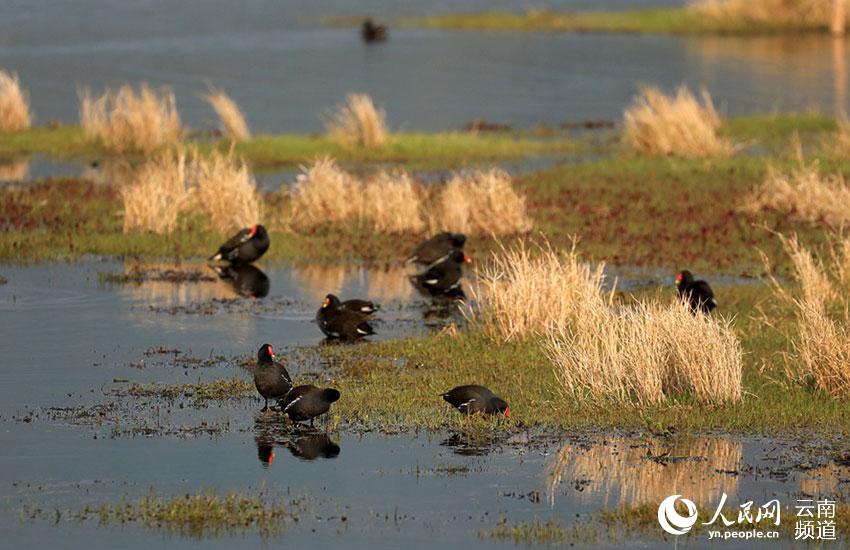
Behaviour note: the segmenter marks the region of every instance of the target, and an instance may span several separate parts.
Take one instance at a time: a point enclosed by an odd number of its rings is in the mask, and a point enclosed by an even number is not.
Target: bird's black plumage
[[[340,391],[331,388],[321,389],[312,385],[302,385],[291,389],[280,402],[281,409],[294,422],[311,421],[316,417],[328,412],[332,403],[340,399]]]
[[[340,302],[340,308],[343,309],[362,313],[367,315],[371,315],[380,309],[380,305],[374,303],[370,301],[358,299],[352,299]]]
[[[371,19],[368,18],[363,21],[361,28],[361,37],[366,42],[379,42],[386,41],[388,34],[388,30],[386,26],[377,24]]]
[[[372,315],[361,310],[342,306],[342,302],[334,294],[328,294],[316,315],[316,321],[321,331],[329,338],[352,341],[375,333],[368,321]]]
[[[268,295],[270,288],[270,281],[267,275],[260,269],[252,265],[229,265],[222,267],[215,267],[215,271],[222,280],[230,284],[234,291],[240,296],[254,298],[262,298]]]
[[[274,354],[272,346],[268,344],[263,344],[258,351],[258,360],[256,365],[253,369],[254,379],[255,384],[258,391],[265,401],[265,405],[264,410],[268,409],[268,399],[277,400],[284,398],[292,388],[292,380],[287,370],[281,363],[274,361]]]
[[[456,250],[462,250],[466,240],[466,236],[462,233],[441,232],[418,245],[406,260],[407,263],[414,263],[427,266],[431,266],[448,258],[450,254]]]
[[[703,280],[695,280],[693,274],[687,270],[683,270],[677,276],[676,281],[676,285],[679,296],[686,301],[689,306],[694,313],[700,312],[709,313],[718,306],[713,291],[707,282]]]
[[[268,249],[270,245],[269,235],[264,226],[258,224],[240,231],[220,247],[217,253],[210,257],[209,260],[214,261],[223,260],[235,265],[243,265],[252,263],[261,257]]]
[[[509,407],[506,401],[492,393],[492,391],[485,387],[478,385],[466,385],[456,387],[442,395],[443,399],[452,405],[460,412],[468,415],[480,413],[487,414],[503,414],[509,417]]]
[[[427,271],[411,277],[412,283],[418,288],[423,289],[432,296],[451,295],[457,293],[460,288],[462,273],[462,264],[472,262],[461,250],[455,249],[448,257],[430,267]],[[460,293],[462,298],[462,290]]]

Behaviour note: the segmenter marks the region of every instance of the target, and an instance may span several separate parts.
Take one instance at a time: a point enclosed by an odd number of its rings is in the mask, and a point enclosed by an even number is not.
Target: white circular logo
[[[687,533],[697,521],[697,508],[693,501],[683,498],[680,499],[681,495],[671,495],[663,500],[659,506],[658,511],[658,521],[662,528],[668,533],[675,535],[681,535]],[[675,504],[679,498],[687,508],[687,516],[681,516],[675,508]]]

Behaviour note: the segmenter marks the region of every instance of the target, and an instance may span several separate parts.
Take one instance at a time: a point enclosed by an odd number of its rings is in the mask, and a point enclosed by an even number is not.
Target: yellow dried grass
[[[709,20],[717,26],[731,29],[749,27],[797,28],[828,27],[833,17],[833,0],[699,0],[688,6],[691,11]]]
[[[171,234],[177,227],[179,214],[190,199],[191,191],[187,184],[187,165],[185,152],[176,153],[164,152],[148,160],[136,170],[129,181],[120,187],[124,208],[124,219],[123,230],[125,234],[134,231],[153,232],[159,234]]]
[[[176,106],[176,101],[173,93],[166,89],[155,91],[146,84],[142,84],[137,92],[129,85],[121,86],[117,92],[108,89],[100,96],[94,97],[89,90],[83,90],[80,95],[80,122],[87,138],[91,140],[99,140],[106,149],[116,153],[135,152],[149,154],[164,146],[178,143],[182,137],[182,126]]]
[[[28,95],[21,87],[17,74],[0,69],[0,131],[11,132],[25,130],[31,127],[32,118],[30,110]]]
[[[349,94],[344,104],[338,105],[336,110],[325,123],[330,134],[341,143],[369,148],[382,146],[388,141],[389,131],[386,124],[386,113],[381,109],[376,108],[371,97],[366,94]]]
[[[701,92],[702,103],[683,85],[671,96],[666,95],[656,87],[644,87],[624,114],[624,138],[631,148],[641,155],[673,155],[692,158],[729,156],[735,152],[737,148],[732,142],[719,134],[721,120],[715,109],[709,93],[704,88]]]
[[[262,204],[252,172],[244,162],[234,157],[233,153],[223,153],[215,151],[205,157],[197,154],[193,155],[189,176],[194,190],[195,211],[209,214],[208,224],[211,230],[224,234],[228,234],[258,223],[262,217]]]
[[[247,141],[252,137],[247,123],[243,114],[234,100],[227,95],[224,91],[211,87],[207,93],[201,96],[213,109],[219,117],[220,129],[225,138],[235,142]]]

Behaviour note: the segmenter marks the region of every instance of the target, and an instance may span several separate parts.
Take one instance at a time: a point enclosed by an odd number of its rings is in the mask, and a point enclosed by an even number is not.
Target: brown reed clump
[[[744,210],[753,212],[770,211],[785,213],[798,220],[812,224],[821,224],[831,227],[847,226],[850,221],[850,186],[841,174],[822,175],[816,163],[808,165],[801,162],[799,167],[787,174],[771,168],[765,180],[754,192],[743,206]]]
[[[453,175],[439,192],[436,201],[436,205],[432,219],[432,229],[439,230],[451,227],[453,231],[494,235],[507,235],[530,232],[533,224],[527,212],[525,197],[513,189],[511,176],[505,171],[498,169],[476,170]]]
[[[23,159],[9,162],[4,162],[0,163],[0,182],[20,182],[25,180],[29,174],[30,166],[30,159]]]
[[[148,154],[164,146],[178,143],[182,137],[182,127],[173,93],[166,89],[154,91],[146,84],[142,84],[137,93],[130,85],[124,85],[116,91],[108,90],[98,97],[92,96],[89,90],[82,91],[80,98],[80,122],[87,138],[91,140],[97,140],[108,150],[115,153],[139,153]]]
[[[220,129],[225,138],[235,142],[247,141],[252,137],[248,126],[243,114],[234,100],[227,95],[224,91],[210,87],[209,92],[201,96],[214,110],[218,116]]]
[[[472,322],[484,332],[497,341],[508,342],[546,334],[552,326],[575,326],[579,317],[586,311],[605,309],[610,306],[612,295],[603,291],[604,268],[602,264],[593,267],[581,261],[575,248],[562,252],[556,251],[547,244],[530,247],[520,243],[510,248],[503,248],[477,273],[477,286],[472,289],[473,305],[469,312]]]
[[[193,155],[188,176],[193,188],[194,211],[209,214],[208,225],[210,229],[222,234],[229,234],[259,222],[262,217],[262,203],[252,172],[244,161],[236,159],[232,153],[223,153],[214,150],[209,156]]]
[[[733,30],[752,28],[797,29],[828,28],[833,16],[833,0],[697,0],[689,6],[689,10],[697,15],[709,26]]]
[[[371,97],[366,94],[349,94],[344,104],[339,105],[326,124],[329,133],[341,143],[349,145],[355,145],[366,148],[379,147],[387,143],[389,132],[386,123],[386,115],[383,110],[376,108]]]
[[[834,244],[828,261],[819,261],[799,242],[795,235],[789,238],[782,237],[785,249],[794,264],[794,277],[799,286],[799,294],[794,295],[773,279],[773,286],[778,296],[790,302],[795,308],[797,318],[796,335],[792,335],[796,361],[788,366],[789,375],[804,383],[813,382],[817,388],[836,398],[850,397],[850,305],[846,299],[850,269],[850,238],[845,238]]]
[[[715,109],[709,93],[705,89],[701,90],[702,104],[686,87],[681,86],[673,97],[666,95],[656,87],[643,87],[638,96],[624,114],[624,138],[628,145],[639,154],[648,155],[671,155],[694,158],[730,156],[738,149],[732,142],[719,134],[721,120]]]
[[[32,118],[30,110],[28,95],[21,87],[17,74],[0,69],[0,131],[9,132],[25,130],[31,127]]]
[[[292,223],[298,229],[310,229],[321,226],[355,223],[380,231],[392,233],[407,232],[420,232],[424,227],[420,194],[412,178],[405,172],[392,173],[381,172],[372,178],[364,180],[356,177],[341,169],[332,158],[322,158],[303,168],[292,191]]]
[[[124,206],[124,233],[135,231],[146,231],[161,234],[170,234],[177,228],[179,215],[191,197],[191,191],[187,185],[187,167],[186,156],[183,152],[178,153],[164,152],[148,160],[137,169],[129,181],[120,188]]]

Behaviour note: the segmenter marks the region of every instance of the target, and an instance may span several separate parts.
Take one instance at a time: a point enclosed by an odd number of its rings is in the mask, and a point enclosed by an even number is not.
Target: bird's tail
[[[223,255],[219,252],[215,254],[208,258],[208,261],[218,261],[223,259],[222,256]]]

